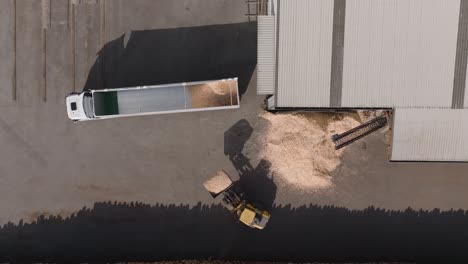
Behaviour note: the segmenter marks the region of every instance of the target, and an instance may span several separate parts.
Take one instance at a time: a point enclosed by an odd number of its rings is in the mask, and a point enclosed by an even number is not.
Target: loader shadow
[[[239,174],[239,182],[243,189],[249,202],[250,202],[269,211],[272,207],[276,196],[277,187],[273,180],[273,176],[270,170],[271,164],[269,161],[262,159],[255,168],[251,165],[250,161],[242,152],[246,143],[253,133],[253,129],[247,120],[242,119],[229,128],[224,134],[224,153],[227,155]]]
[[[129,36],[125,34],[118,38],[105,44],[103,48],[98,52],[98,56],[88,75],[84,90],[138,86],[209,80],[238,77],[239,92],[241,96],[246,90],[256,66],[257,27],[256,23],[237,23],[229,24],[167,29],[132,31]]]
[[[408,261],[449,263],[455,261],[468,260],[466,248],[468,237],[468,215],[466,211],[416,211],[409,209],[402,211],[391,211],[370,207],[364,210],[350,210],[338,207],[309,205],[296,208],[276,206],[271,209],[272,217],[265,230],[254,230],[236,222],[234,215],[220,205],[208,206],[199,204],[192,207],[185,205],[166,205],[156,204],[103,202],[95,204],[92,209],[84,208],[69,218],[53,217],[40,217],[33,223],[8,224],[0,228],[0,262],[98,262],[151,261],[193,259],[304,262],[345,262]]]

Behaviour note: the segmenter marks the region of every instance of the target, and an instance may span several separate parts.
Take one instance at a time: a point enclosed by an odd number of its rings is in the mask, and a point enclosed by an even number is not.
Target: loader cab
[[[239,210],[239,221],[250,227],[259,229],[263,229],[269,221],[270,215],[267,211],[262,211],[249,204],[247,204],[244,208],[243,210]]]
[[[81,93],[73,93],[66,97],[66,103],[68,117],[75,122],[87,120],[94,118],[93,104],[92,93],[90,92],[83,92]]]

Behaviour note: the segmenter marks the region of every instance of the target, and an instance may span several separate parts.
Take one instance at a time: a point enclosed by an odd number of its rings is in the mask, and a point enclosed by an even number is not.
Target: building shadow
[[[459,261],[465,263],[468,259],[467,243],[468,239],[468,213],[464,211],[417,211],[409,209],[402,211],[391,211],[370,207],[364,210],[352,210],[331,206],[308,205],[297,208],[276,206],[271,209],[272,217],[265,230],[254,230],[236,222],[234,215],[220,205],[208,206],[199,204],[192,207],[185,205],[173,205],[105,202],[95,204],[93,208],[85,208],[68,218],[40,216],[34,223],[7,224],[0,229],[0,262],[102,262],[151,261],[193,259],[304,262],[393,262],[397,261],[451,263]]]
[[[209,80],[238,77],[239,91],[241,96],[245,92],[256,66],[257,27],[256,23],[237,23],[229,24],[167,29],[133,31],[128,35],[124,35],[105,44],[98,54],[97,58],[88,75],[84,90],[138,86]]]
[[[271,163],[263,158],[255,168],[251,165],[250,161],[242,152],[246,143],[253,133],[253,128],[247,120],[242,119],[229,128],[224,134],[224,152],[229,158],[239,175],[239,183],[245,193],[247,200],[260,208],[268,210],[272,208],[276,195],[277,187],[273,180],[272,172],[270,171]]]

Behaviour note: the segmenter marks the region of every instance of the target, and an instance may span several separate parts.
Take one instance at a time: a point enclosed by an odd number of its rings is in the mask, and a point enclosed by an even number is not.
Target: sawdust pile
[[[333,143],[330,138],[334,134],[342,133],[360,124],[356,120],[349,116],[336,116],[330,120],[330,114],[309,113],[276,114],[266,113],[261,116],[270,122],[266,132],[266,136],[264,142],[263,158],[271,162],[272,166],[271,169],[274,174],[275,179],[283,183],[292,185],[296,188],[303,191],[317,191],[330,188],[333,184],[330,173],[340,165],[340,157],[343,153],[344,149],[336,151]]]

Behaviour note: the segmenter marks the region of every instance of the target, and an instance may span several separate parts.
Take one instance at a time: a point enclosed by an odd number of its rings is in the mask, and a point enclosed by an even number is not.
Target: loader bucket
[[[225,190],[232,186],[233,182],[227,173],[222,170],[220,171],[219,171],[213,176],[204,182],[203,184],[205,188],[214,198],[216,197]]]

